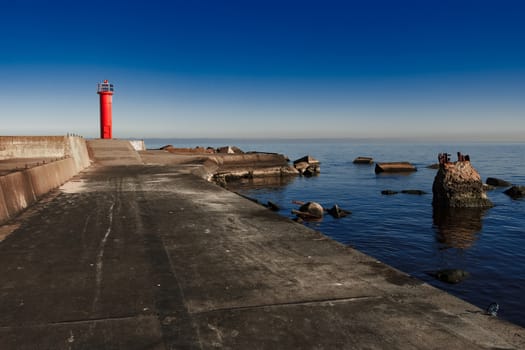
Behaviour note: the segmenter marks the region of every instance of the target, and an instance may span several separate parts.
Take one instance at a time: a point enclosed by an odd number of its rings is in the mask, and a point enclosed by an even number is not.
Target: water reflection
[[[436,240],[448,248],[455,248],[466,249],[472,246],[477,238],[477,233],[482,230],[482,219],[486,210],[478,208],[441,208],[435,207],[433,213],[433,221],[436,232]]]

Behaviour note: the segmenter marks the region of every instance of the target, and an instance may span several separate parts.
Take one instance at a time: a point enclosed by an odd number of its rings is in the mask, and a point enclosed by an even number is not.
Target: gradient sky
[[[308,137],[453,139],[463,137],[475,140],[502,140],[525,141],[525,1],[494,0],[334,1],[215,0],[155,1],[47,1],[12,0],[0,2],[0,135],[38,135],[74,133],[97,138],[99,125],[97,83],[107,79],[116,85],[113,103],[114,137],[235,138],[304,138]]]

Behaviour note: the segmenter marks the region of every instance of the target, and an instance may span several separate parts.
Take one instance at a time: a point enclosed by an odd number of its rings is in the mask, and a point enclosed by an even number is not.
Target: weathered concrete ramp
[[[94,139],[87,141],[88,150],[91,158],[97,165],[124,165],[143,164],[142,159],[129,140],[108,139]]]
[[[19,228],[0,244],[0,349],[392,349],[525,349],[525,330],[485,315],[477,308],[412,278],[236,195],[187,173],[177,166],[145,166],[93,167],[20,217]]]

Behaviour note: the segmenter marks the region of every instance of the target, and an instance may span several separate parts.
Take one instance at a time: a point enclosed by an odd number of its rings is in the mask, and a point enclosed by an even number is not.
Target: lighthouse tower
[[[100,138],[105,139],[112,139],[112,97],[114,89],[113,84],[108,83],[108,79],[103,81],[105,82],[97,84],[97,92],[100,97]]]

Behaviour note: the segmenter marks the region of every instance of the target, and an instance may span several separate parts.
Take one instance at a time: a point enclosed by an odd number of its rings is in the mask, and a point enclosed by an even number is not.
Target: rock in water
[[[515,199],[521,198],[525,196],[525,186],[512,186],[512,187],[503,192],[512,198]]]
[[[511,186],[511,183],[509,182],[498,178],[488,177],[486,180],[486,184],[489,185],[497,187],[504,187]]]
[[[320,173],[320,162],[316,159],[308,155],[296,160],[293,162],[294,166],[299,172],[301,175],[310,176],[316,175]]]
[[[279,211],[280,209],[280,207],[276,204],[271,201],[268,201],[267,204],[267,206],[270,210],[275,211]]]
[[[497,313],[499,309],[499,304],[497,303],[491,303],[488,308],[487,307],[486,313],[491,316],[497,316]]]
[[[304,212],[306,212],[311,215],[319,218],[323,217],[324,211],[323,207],[318,203],[316,202],[307,202],[306,204],[302,205],[299,209],[299,211]]]
[[[422,195],[426,194],[426,192],[421,190],[402,190],[401,193],[405,194],[418,195]]]
[[[471,275],[466,271],[458,269],[445,269],[443,270],[438,271],[434,274],[431,275],[433,275],[438,279],[444,282],[452,284],[455,284],[460,282],[466,278],[467,278]]]
[[[324,214],[324,209],[319,203],[315,202],[307,202],[300,207],[299,210],[292,210],[292,213],[304,219],[317,220],[322,219]]]
[[[399,192],[391,190],[382,190],[381,193],[383,195],[394,195],[399,193]]]
[[[334,206],[328,210],[328,213],[334,217],[335,218],[340,218],[348,216],[351,212],[340,208],[337,204],[334,204]]]
[[[458,161],[454,162],[449,162],[448,155],[440,154],[439,158],[440,162],[440,167],[434,179],[433,188],[433,205],[439,207],[472,208],[488,208],[493,206],[492,202],[487,198],[480,175],[471,164],[469,156],[465,156],[458,152]]]
[[[356,158],[353,161],[354,164],[372,164],[374,162],[372,157],[364,157],[360,156]]]
[[[386,162],[384,163],[376,163],[375,169],[375,173],[377,174],[385,172],[390,173],[400,173],[413,172],[417,171],[417,168],[413,165],[408,162]]]

